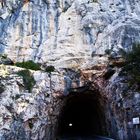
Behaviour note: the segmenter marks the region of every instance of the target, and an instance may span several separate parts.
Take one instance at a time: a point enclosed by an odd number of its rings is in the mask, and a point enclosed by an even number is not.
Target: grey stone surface
[[[6,0],[4,5],[1,4],[0,15],[0,51],[6,53],[12,60],[17,61],[29,60],[30,59],[43,63],[44,62],[55,65],[57,67],[77,67],[83,65],[88,61],[91,61],[90,57],[92,53],[99,54],[104,54],[106,49],[112,49],[116,55],[120,47],[129,50],[134,42],[139,42],[140,34],[139,36],[140,29],[139,25],[140,21],[139,19],[140,13],[139,8],[140,2],[136,0],[118,0],[114,1],[110,0],[99,0],[95,2],[88,0],[35,0],[21,2],[17,0]]]
[[[109,79],[104,80],[103,75],[107,70],[108,58],[104,51],[111,48],[113,57],[119,57],[119,49],[130,50],[133,43],[140,41],[140,1],[136,0],[98,0],[97,2],[93,2],[93,0],[29,0],[22,1],[16,0],[7,0],[0,4],[0,53],[6,54],[13,62],[31,60],[47,65],[54,65],[56,69],[50,76],[47,72],[39,71],[31,71],[36,82],[31,93],[25,89],[23,79],[16,74],[16,72],[24,69],[7,65],[0,65],[0,85],[4,86],[4,90],[0,94],[0,139],[5,140],[31,140],[44,140],[42,139],[54,140],[55,135],[54,133],[60,111],[64,105],[65,97],[70,94],[70,90],[78,92],[84,89],[93,90],[97,90],[101,98],[100,104],[104,107],[108,134],[118,140],[139,140],[139,127],[132,124],[133,117],[140,117],[140,93],[129,88],[127,78],[119,75],[121,68],[115,67],[113,72]],[[89,82],[90,86],[86,87]],[[102,97],[105,101],[103,103]]]

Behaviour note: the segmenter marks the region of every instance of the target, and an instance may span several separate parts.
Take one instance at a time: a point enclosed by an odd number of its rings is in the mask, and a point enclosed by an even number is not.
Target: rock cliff
[[[119,140],[125,140],[140,139],[140,130],[139,125],[133,125],[133,118],[140,116],[140,92],[129,88],[128,79],[123,76],[120,76],[121,67],[118,66],[120,57],[120,50],[130,51],[133,44],[140,42],[140,1],[136,0],[25,0],[21,1],[17,0],[1,0],[0,5],[0,53],[6,55],[12,63],[21,62],[31,60],[42,65],[42,67],[51,65],[55,67],[54,71],[50,73],[40,70],[37,71],[29,70],[35,81],[32,91],[26,89],[23,77],[17,74],[18,71],[24,70],[24,68],[9,65],[3,65],[2,58],[0,61],[0,85],[0,139],[3,140],[54,140],[56,137],[56,130],[60,113],[70,93],[82,93],[86,91],[97,91],[101,97],[100,102],[101,109],[104,113],[104,118],[106,125],[106,130],[107,135]],[[111,70],[111,75],[110,72],[110,63],[114,66]],[[109,59],[108,51],[113,61]],[[109,78],[107,75],[109,71]]]
[[[71,65],[82,65],[87,62],[87,60],[92,61],[91,58],[94,54],[99,54],[104,55],[106,49],[112,49],[113,56],[117,54],[119,48],[129,49],[133,42],[139,42],[139,29],[140,31],[139,23],[140,23],[139,19],[140,13],[139,6],[140,2],[136,0],[115,0],[117,1],[109,0],[98,0],[94,2],[94,0],[28,0],[23,1],[13,0],[3,0],[3,4],[1,4],[0,17],[0,45],[1,51],[9,55],[9,57],[15,61],[20,61],[27,60],[31,59],[38,62],[52,64],[58,67],[71,67]]]

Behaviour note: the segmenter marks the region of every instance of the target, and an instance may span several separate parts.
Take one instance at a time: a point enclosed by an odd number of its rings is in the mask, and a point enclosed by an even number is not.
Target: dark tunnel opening
[[[105,134],[104,126],[105,126],[104,120],[104,116],[102,107],[101,107],[98,94],[90,93],[89,92],[87,93],[71,94],[65,101],[64,105],[61,111],[58,121],[58,126],[57,135],[61,137],[62,136],[76,136],[103,135]]]

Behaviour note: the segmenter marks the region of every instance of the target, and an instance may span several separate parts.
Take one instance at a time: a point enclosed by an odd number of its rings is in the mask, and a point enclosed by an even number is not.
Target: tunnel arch
[[[92,91],[88,90],[81,93],[71,93],[67,96],[65,98],[63,102],[63,105],[60,111],[60,113],[58,117],[57,128],[56,133],[57,137],[61,137],[66,135],[69,136],[69,135],[72,136],[80,135],[84,136],[89,135],[103,135],[101,136],[107,135],[107,130],[106,126],[105,117],[104,107],[105,101],[100,94],[94,91]]]

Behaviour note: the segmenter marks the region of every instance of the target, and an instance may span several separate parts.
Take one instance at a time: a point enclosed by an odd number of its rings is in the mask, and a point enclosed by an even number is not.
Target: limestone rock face
[[[140,133],[139,126],[133,125],[133,118],[140,116],[140,93],[129,88],[128,78],[118,75],[122,68],[115,66],[112,68],[108,68],[109,60],[106,52],[111,49],[111,56],[118,59],[120,55],[119,49],[130,50],[133,44],[140,41],[140,1],[136,0],[1,0],[0,5],[0,55],[8,56],[0,59],[0,140],[52,140],[56,139],[55,135],[60,111],[64,105],[69,93],[81,93],[87,90],[93,91],[97,90],[100,98],[106,100],[100,104],[104,107],[105,112],[106,122],[109,136],[119,140],[140,140]],[[35,84],[31,93],[25,88],[24,79],[16,73],[24,69],[13,66],[9,66],[17,62],[27,61],[28,60],[32,60],[45,65],[53,65],[56,69],[51,74],[42,70],[38,71],[29,70],[34,78]]]
[[[6,139],[8,140],[13,139],[15,140],[22,139],[26,140],[31,139],[44,139],[46,136],[46,129],[48,124],[52,123],[49,117],[49,114],[55,113],[54,111],[53,102],[53,98],[57,97],[62,96],[64,89],[64,80],[63,76],[56,72],[54,72],[51,76],[51,77],[46,73],[39,71],[32,71],[32,74],[36,82],[32,90],[32,93],[27,90],[26,89],[23,80],[23,78],[17,75],[16,72],[22,70],[22,68],[18,68],[10,66],[1,66],[0,68],[0,72],[2,72],[2,68],[5,73],[5,75],[0,73],[1,77],[0,89],[4,89],[0,91],[0,139],[2,140]]]
[[[105,54],[105,50],[112,49],[113,55],[117,56],[119,48],[129,49],[134,42],[138,42],[140,37],[139,33],[140,31],[139,22],[140,12],[139,8],[140,2],[136,0],[125,0],[127,1],[119,0],[114,1],[110,0],[99,0],[95,2],[91,0],[32,0],[30,1],[26,0],[21,2],[17,0],[5,0],[1,3],[0,16],[0,51],[6,53],[12,60],[17,61],[25,61],[30,59],[41,63],[46,62],[49,64],[55,65],[57,67],[77,67],[81,66],[88,61],[93,61],[90,55],[97,54]]]
[[[101,108],[98,108],[105,118],[101,117],[100,124],[104,118],[106,122],[106,126],[103,126],[105,131],[109,132],[107,135],[117,140],[129,140],[134,139],[138,140],[140,137],[140,129],[135,127],[135,124],[133,124],[133,118],[139,117],[140,113],[140,92],[134,90],[130,88],[125,76],[119,76],[120,68],[115,67],[110,75],[105,79],[105,73],[109,73],[106,66],[100,65],[92,68],[88,68],[81,71],[80,72],[69,69],[56,70],[50,74],[46,72],[40,71],[30,71],[33,76],[35,81],[35,85],[34,85],[31,93],[26,88],[23,77],[18,75],[17,72],[23,70],[23,68],[19,68],[14,66],[0,65],[0,131],[0,139],[3,140],[21,140],[27,140],[31,139],[36,140],[49,140],[56,139],[58,135],[56,135],[57,127],[60,116],[59,116],[67,99],[71,99],[71,97],[80,94],[82,95],[84,92],[91,93],[95,96],[97,93]]]

